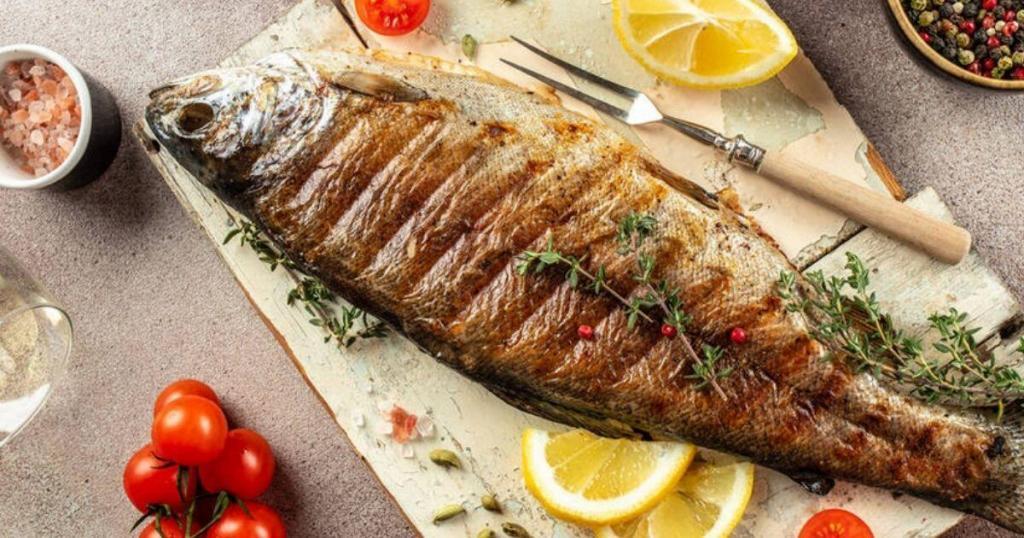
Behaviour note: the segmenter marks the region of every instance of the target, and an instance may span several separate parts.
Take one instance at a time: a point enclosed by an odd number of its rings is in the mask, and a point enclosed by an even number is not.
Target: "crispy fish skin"
[[[759,463],[790,473],[813,473],[911,493],[983,517],[1017,531],[1024,530],[1020,456],[1024,441],[1017,419],[997,426],[973,415],[913,401],[825,356],[828,351],[810,336],[808,319],[786,310],[773,292],[780,272],[793,269],[783,255],[741,219],[695,185],[663,169],[652,158],[605,127],[481,71],[413,55],[334,51],[281,53],[249,67],[211,71],[155,89],[145,117],[163,147],[222,198],[259,224],[292,258],[342,296],[387,321],[436,358],[524,410],[607,434],[682,439],[747,456]],[[640,292],[630,275],[635,262],[616,253],[616,223],[631,211],[650,212],[660,223],[652,247],[660,277],[679,289],[692,322],[688,334],[694,345],[722,345],[734,374],[719,381],[728,398],[694,387],[679,339],[665,339],[649,325],[628,330],[623,308],[609,297],[570,287],[559,270],[523,277],[515,275],[516,256],[552,241],[557,249],[584,259],[591,270],[604,263],[609,284],[625,296]],[[742,346],[728,343],[729,330],[743,326],[750,337]],[[597,338],[582,342],[575,334],[579,323],[594,326]]]

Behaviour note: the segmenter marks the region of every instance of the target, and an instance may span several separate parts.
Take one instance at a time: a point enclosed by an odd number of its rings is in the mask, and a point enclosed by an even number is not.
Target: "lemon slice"
[[[549,512],[562,519],[589,526],[610,524],[627,520],[651,509],[672,490],[691,462],[697,449],[687,443],[649,442],[601,438],[585,430],[575,430],[564,433],[552,433],[527,428],[523,433],[522,442],[525,480],[527,487]]]
[[[638,518],[618,524],[602,527],[596,530],[596,538],[726,538],[740,521],[751,496],[754,480],[754,466],[750,463],[731,460],[724,460],[716,463],[700,461],[693,463],[672,492],[650,511]]]
[[[753,0],[613,0],[614,26],[621,43],[629,54],[658,77],[681,85],[711,89],[752,85],[774,76],[794,58],[798,50],[795,39],[785,23],[764,5]]]

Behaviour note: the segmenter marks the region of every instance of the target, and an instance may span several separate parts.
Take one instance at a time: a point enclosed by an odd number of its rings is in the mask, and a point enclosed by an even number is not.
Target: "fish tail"
[[[1024,407],[1004,417],[995,441],[988,451],[988,455],[996,462],[996,470],[978,501],[969,503],[969,511],[1015,532],[1024,533]]]

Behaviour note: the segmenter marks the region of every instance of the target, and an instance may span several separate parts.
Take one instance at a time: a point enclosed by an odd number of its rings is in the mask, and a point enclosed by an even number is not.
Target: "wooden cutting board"
[[[516,411],[480,387],[439,364],[400,337],[361,342],[345,350],[324,343],[322,330],[310,324],[304,311],[288,305],[285,298],[299,278],[281,267],[273,272],[248,249],[221,241],[238,218],[155,144],[147,128],[139,123],[134,131],[179,201],[206,233],[247,296],[352,443],[411,522],[424,536],[474,536],[485,525],[495,529],[503,521],[516,521],[537,536],[588,536],[588,531],[551,519],[524,489],[520,475],[519,434],[525,426],[559,429],[559,425]],[[459,60],[458,37],[469,32],[482,41],[477,63],[526,86],[533,83],[497,67],[498,56],[510,57],[571,83],[572,79],[501,40],[510,30],[572,60],[634,86],[647,88],[667,111],[735,134],[741,132],[775,150],[797,153],[853,180],[902,198],[899,185],[808,60],[802,55],[776,79],[756,88],[724,92],[696,92],[658,85],[623,56],[611,36],[609,6],[587,1],[524,1],[514,7],[498,3],[437,0],[426,31],[410,38],[375,41],[370,45],[404,51],[414,50]],[[612,125],[651,150],[667,166],[715,191],[730,185],[738,191],[742,203],[779,241],[783,249],[801,268],[839,271],[848,249],[879,270],[874,279],[875,288],[900,325],[920,332],[926,314],[953,306],[970,313],[984,347],[1005,349],[1021,326],[1020,306],[974,253],[956,267],[942,265],[849,222],[838,215],[778,189],[758,177],[721,162],[705,148],[657,128],[631,131]],[[753,500],[736,536],[794,536],[804,520],[819,509],[840,505],[863,516],[879,536],[934,536],[956,523],[961,515],[915,499],[842,482],[827,497],[812,496],[785,476],[759,467]],[[226,66],[247,64],[272,52],[291,47],[360,47],[360,42],[330,1],[304,0],[221,63]],[[381,411],[398,404],[434,424],[433,433],[407,445],[398,445],[382,432],[386,421]],[[458,452],[466,469],[446,472],[427,461],[427,452],[440,446]],[[927,189],[907,202],[947,220],[952,217],[935,192]],[[431,523],[433,510],[447,503],[464,503],[469,515],[436,526]],[[481,493],[495,493],[504,504],[506,514],[499,516],[478,508]],[[571,33],[553,21],[576,20]],[[566,101],[567,106],[592,115],[582,104]]]

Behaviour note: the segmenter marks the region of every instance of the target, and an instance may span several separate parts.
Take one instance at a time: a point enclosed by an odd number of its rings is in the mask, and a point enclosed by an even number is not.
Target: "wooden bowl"
[[[1024,90],[1024,80],[1016,80],[994,79],[975,74],[963,68],[959,65],[947,59],[934,50],[921,38],[912,22],[908,18],[901,0],[888,0],[889,7],[903,33],[912,45],[924,56],[944,72],[963,81],[980,86],[1004,90]]]

